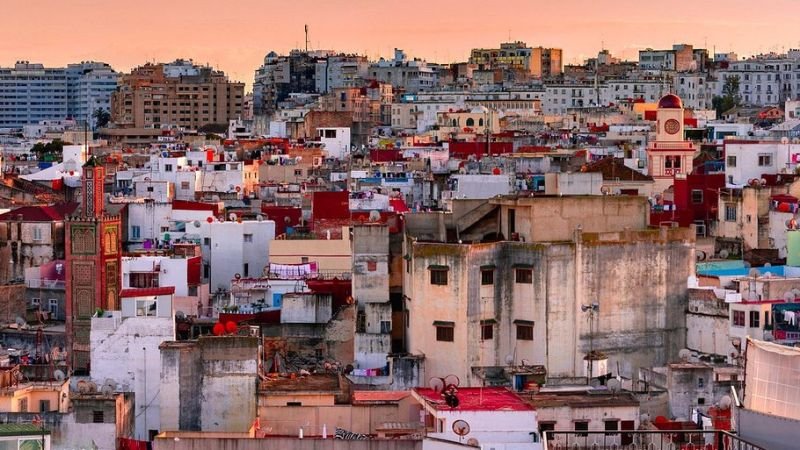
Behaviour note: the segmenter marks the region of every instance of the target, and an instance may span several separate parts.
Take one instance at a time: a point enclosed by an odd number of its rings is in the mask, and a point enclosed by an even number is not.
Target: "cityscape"
[[[469,47],[449,45],[452,21],[433,31],[412,11],[382,35],[341,31],[297,15],[297,5],[271,6],[287,13],[262,42],[241,31],[241,49],[221,61],[256,52],[264,57],[247,69],[247,57],[228,67],[177,42],[166,52],[144,36],[140,47],[108,35],[119,54],[74,41],[74,53],[39,37],[24,45],[15,31],[0,31],[0,118],[0,450],[251,450],[267,448],[310,450],[793,450],[800,421],[800,45],[781,32],[751,46],[719,45],[718,23],[709,23],[709,36],[674,30],[675,38],[662,45],[619,44],[653,40],[604,31],[563,40],[509,17],[508,39],[497,39],[496,15],[487,15],[487,32],[470,28]],[[223,11],[216,29],[237,32]],[[323,43],[360,41],[363,51]],[[138,62],[129,67],[115,62],[134,54]],[[200,25],[195,12],[187,12],[186,23]],[[87,24],[86,32],[112,24]]]

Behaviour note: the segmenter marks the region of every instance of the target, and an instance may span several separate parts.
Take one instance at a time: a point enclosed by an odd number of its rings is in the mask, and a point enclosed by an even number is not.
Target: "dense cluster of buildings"
[[[500,449],[629,448],[789,449],[799,418],[794,410],[800,330],[800,104],[793,80],[800,67],[797,51],[742,60],[682,44],[666,50],[641,50],[638,62],[621,62],[605,50],[582,66],[564,66],[562,51],[515,42],[473,51],[467,62],[444,65],[409,58],[399,49],[390,61],[330,51],[293,50],[287,57],[270,51],[255,74],[252,97],[222,72],[187,60],[146,64],[122,75],[97,62],[60,70],[19,63],[11,76],[44,90],[35,97],[65,98],[39,115],[29,102],[25,117],[0,104],[0,118],[10,116],[4,136],[0,196],[0,439],[22,448],[143,448],[166,449],[286,447],[333,448],[337,439],[363,449],[446,449],[463,446]],[[91,128],[80,116],[106,109],[109,123]],[[13,95],[0,68],[0,102]],[[714,108],[724,98],[731,108]]]

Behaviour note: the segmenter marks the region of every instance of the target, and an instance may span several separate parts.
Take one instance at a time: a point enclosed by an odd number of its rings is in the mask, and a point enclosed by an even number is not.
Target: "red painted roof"
[[[144,297],[149,296],[172,295],[175,293],[175,286],[168,286],[166,287],[144,288],[133,288],[123,289],[120,294],[120,298]]]
[[[354,391],[352,395],[353,404],[360,403],[391,402],[397,402],[409,396],[411,394],[407,391]]]
[[[205,211],[209,211],[213,212],[214,217],[219,214],[219,210],[218,205],[214,204],[210,204],[201,202],[185,201],[181,200],[173,200],[172,205],[173,210],[182,210]]]
[[[461,404],[455,410],[466,411],[530,411],[534,409],[532,406],[523,400],[515,393],[509,389],[500,387],[487,387],[485,388],[457,388],[457,396]],[[414,391],[429,404],[439,410],[452,410],[446,404],[440,393],[428,388],[415,388]]]
[[[17,221],[20,215],[22,221],[31,222],[50,222],[63,220],[68,215],[73,213],[76,209],[78,205],[77,203],[68,203],[49,206],[24,206],[0,215],[0,221]]]
[[[682,101],[679,97],[673,94],[667,94],[660,99],[658,105],[658,109],[679,109],[683,108]]]

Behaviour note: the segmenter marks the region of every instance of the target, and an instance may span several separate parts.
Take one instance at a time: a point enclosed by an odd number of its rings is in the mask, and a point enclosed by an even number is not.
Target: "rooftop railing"
[[[713,430],[628,430],[623,431],[547,431],[543,433],[544,450],[768,450],[738,436],[725,431]]]

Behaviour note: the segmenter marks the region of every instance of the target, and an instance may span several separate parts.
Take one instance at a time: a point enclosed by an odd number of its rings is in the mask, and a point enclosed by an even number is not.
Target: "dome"
[[[682,101],[679,97],[673,94],[667,94],[660,99],[658,103],[658,108],[660,109],[664,108],[665,109],[683,109]]]

